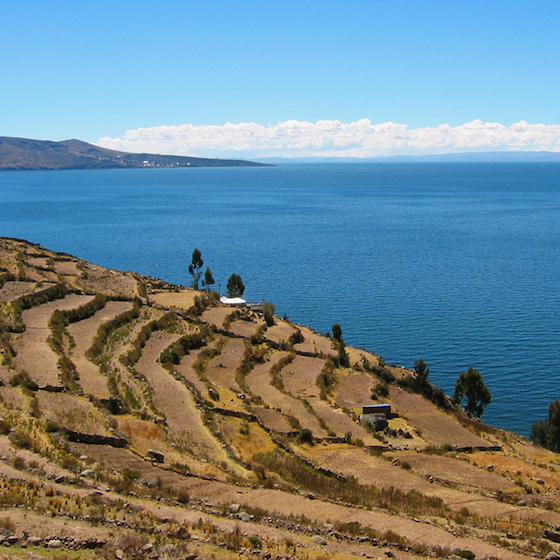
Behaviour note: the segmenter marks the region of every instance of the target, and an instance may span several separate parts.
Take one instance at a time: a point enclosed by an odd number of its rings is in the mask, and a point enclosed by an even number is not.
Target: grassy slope
[[[2,353],[0,404],[0,526],[21,538],[25,534],[42,538],[36,552],[48,559],[50,552],[45,546],[49,538],[68,537],[61,544],[66,558],[112,558],[120,548],[125,558],[154,556],[180,559],[188,553],[204,558],[236,558],[243,549],[249,557],[336,558],[378,557],[389,551],[398,558],[443,557],[466,549],[477,557],[522,558],[545,555],[559,546],[542,535],[560,524],[560,463],[558,456],[538,448],[518,436],[468,421],[459,411],[443,412],[419,396],[404,392],[390,379],[408,372],[384,367],[378,356],[348,348],[351,368],[337,367],[329,339],[302,328],[303,342],[290,339],[297,327],[277,319],[277,325],[267,329],[261,317],[245,309],[219,308],[212,297],[169,285],[155,279],[109,271],[23,241],[0,239],[0,346]],[[375,432],[357,421],[362,404],[390,401],[397,415],[389,421],[389,432]],[[37,387],[41,371],[49,371],[51,390]],[[16,544],[9,549],[9,558],[24,558],[27,551]],[[76,440],[76,431],[98,439],[96,444]],[[177,363],[160,364],[159,356],[165,350]],[[471,453],[454,451],[453,445],[480,447]],[[78,550],[88,539],[95,539],[98,549]]]

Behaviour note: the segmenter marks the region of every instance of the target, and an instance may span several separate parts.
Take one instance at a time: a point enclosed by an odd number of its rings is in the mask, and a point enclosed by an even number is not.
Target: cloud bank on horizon
[[[274,125],[264,125],[256,123],[227,123],[223,125],[186,125],[143,127],[129,130],[120,138],[103,137],[98,140],[99,145],[106,148],[128,152],[185,155],[204,157],[264,158],[271,157],[344,157],[363,158],[396,155],[416,155],[479,151],[551,151],[560,152],[560,125],[532,124],[520,121],[510,126],[477,120],[457,126],[445,124],[432,127],[410,128],[405,124],[389,122],[375,124],[369,119],[362,119],[345,124],[337,120],[320,120],[316,122],[293,120],[281,121]]]

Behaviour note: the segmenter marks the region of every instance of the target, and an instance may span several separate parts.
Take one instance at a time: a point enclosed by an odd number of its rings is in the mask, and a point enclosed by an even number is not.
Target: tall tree
[[[209,290],[211,286],[215,284],[215,281],[211,271],[207,266],[206,272],[205,270],[204,278],[201,284]]]
[[[338,341],[342,340],[342,328],[340,324],[339,323],[335,323],[332,327],[333,338]]]
[[[341,366],[345,367],[349,367],[349,357],[346,349],[344,340],[342,336],[342,328],[339,323],[335,323],[332,327],[333,337],[336,342],[337,349],[339,354],[339,361]]]
[[[192,259],[191,263],[188,268],[189,272],[193,276],[192,285],[192,289],[199,290],[199,282],[202,275],[202,267],[204,263],[201,257],[201,253],[196,247],[192,254]]]
[[[228,297],[234,298],[235,297],[240,297],[244,294],[245,286],[239,274],[232,274],[229,278],[226,286]]]
[[[457,380],[453,397],[455,404],[460,405],[466,398],[466,402],[464,408],[468,416],[479,418],[482,416],[484,408],[491,402],[491,395],[489,390],[485,384],[479,371],[470,366],[466,372],[461,372]]]
[[[420,391],[424,390],[428,384],[428,378],[430,371],[426,363],[423,359],[420,359],[415,362],[414,367],[414,371],[416,375],[414,382],[415,388]]]

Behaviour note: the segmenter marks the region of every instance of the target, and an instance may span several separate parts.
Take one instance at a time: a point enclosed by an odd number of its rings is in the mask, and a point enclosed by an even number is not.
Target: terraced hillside
[[[517,559],[546,556],[560,547],[559,457],[516,436],[470,420],[443,398],[437,405],[410,391],[414,372],[386,365],[380,357],[359,349],[347,348],[348,368],[332,339],[279,318],[269,327],[257,311],[220,306],[215,293],[198,292],[132,273],[115,272],[20,240],[0,239],[0,536],[0,558],[262,558],[335,559],[392,557],[402,559],[449,557]],[[387,427],[361,418],[364,404],[392,404]]]

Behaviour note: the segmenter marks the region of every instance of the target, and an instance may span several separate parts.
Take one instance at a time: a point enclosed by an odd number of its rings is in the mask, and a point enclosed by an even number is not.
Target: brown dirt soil
[[[304,342],[294,345],[294,351],[308,353],[330,355],[336,355],[336,351],[332,347],[331,339],[323,335],[320,335],[309,328],[304,326],[298,326],[304,337]]]
[[[418,492],[424,495],[439,498],[452,510],[459,511],[465,507],[473,513],[482,516],[494,516],[515,518],[520,512],[525,514],[531,519],[539,519],[543,514],[542,510],[518,507],[492,499],[479,492],[461,490],[436,483],[430,483],[426,477],[392,463],[382,457],[371,456],[367,451],[362,451],[342,446],[337,449],[332,447],[326,448],[318,445],[308,450],[307,455],[317,465],[346,476],[355,476],[360,483],[386,489],[393,487],[405,492]],[[401,464],[407,463],[410,455],[404,454]],[[558,514],[553,514],[553,518],[559,518]],[[496,486],[495,480],[491,485]]]
[[[21,533],[25,532],[32,536],[36,536],[48,540],[55,537],[71,537],[77,540],[98,539],[103,541],[107,536],[107,529],[101,526],[96,526],[84,521],[76,520],[72,520],[66,517],[53,517],[29,511],[18,511],[14,509],[8,513],[2,515],[2,518],[8,518],[17,525],[18,529]],[[45,557],[28,550],[23,557],[32,560],[39,560]],[[65,552],[60,549],[58,553],[60,559],[66,558]],[[6,558],[13,558],[8,552]]]
[[[197,295],[201,295],[196,290],[190,289],[185,289],[178,292],[163,292],[150,294],[149,298],[156,303],[166,308],[175,308],[186,311],[194,305],[194,300]]]
[[[421,432],[423,437],[437,446],[448,444],[460,447],[473,446],[486,446],[488,443],[468,430],[452,417],[439,410],[435,405],[424,399],[419,395],[406,392],[394,386],[390,387],[390,396],[394,411],[405,416],[414,427]]]
[[[83,397],[76,396],[66,393],[57,393],[46,391],[38,391],[34,393],[43,417],[48,419],[60,426],[75,431],[90,434],[97,434],[105,436],[110,436],[114,434],[110,431],[109,421],[90,401]]]
[[[375,366],[379,365],[380,360],[378,356],[372,353],[362,349],[358,348],[350,347],[346,347],[347,352],[351,363],[354,364],[362,364],[365,358],[371,366]]]
[[[193,350],[188,354],[181,358],[180,364],[174,366],[174,370],[178,372],[185,380],[196,388],[201,395],[207,397],[208,389],[206,382],[202,381],[194,369],[193,365],[204,348]]]
[[[44,283],[38,287],[36,282],[18,281],[7,281],[0,290],[0,303],[10,302],[22,296],[31,294],[51,287],[55,285],[54,283]]]
[[[214,386],[227,388],[236,393],[242,392],[235,378],[236,369],[240,365],[245,353],[245,340],[238,338],[228,338],[220,354],[212,359],[207,365],[206,370],[206,377]]]
[[[79,277],[72,278],[71,281],[67,278],[67,280],[78,289],[89,292],[96,292],[103,293],[108,296],[130,299],[138,296],[138,282],[132,277],[117,271],[104,269],[97,266],[84,263],[84,270]]]
[[[273,409],[279,409],[286,415],[296,418],[300,423],[302,428],[310,429],[316,437],[326,437],[328,434],[321,426],[316,417],[309,412],[301,400],[295,398],[288,395],[271,385],[271,381],[269,372],[271,367],[287,354],[282,352],[274,355],[273,360],[264,364],[259,364],[247,375],[245,380],[251,391],[253,393],[261,397],[266,404]]]
[[[5,384],[9,383],[9,382],[12,378],[14,374],[15,373],[8,368],[0,363],[0,381]]]
[[[118,417],[118,427],[119,431],[125,434],[131,441],[131,449],[133,449],[135,454],[145,458],[150,450],[155,450],[164,454],[166,465],[179,464],[186,466],[190,472],[196,475],[216,477],[220,479],[224,478],[223,473],[212,464],[204,461],[203,457],[195,457],[178,449],[176,445],[172,446],[168,440],[168,437],[163,426],[157,425],[150,421],[145,421],[129,415]]]
[[[325,364],[324,359],[297,355],[293,361],[282,369],[281,375],[286,391],[295,397],[305,399],[320,397],[320,390],[316,383],[319,376]]]
[[[419,453],[406,453],[395,455],[401,463],[408,463],[414,472],[425,478],[432,476],[438,480],[462,487],[491,492],[503,491],[501,492],[520,490],[514,484],[498,474],[475,467],[464,460],[444,456],[417,454]],[[493,453],[486,453],[491,457]]]
[[[365,445],[375,445],[380,443],[369,432],[360,425],[353,421],[350,417],[340,410],[333,408],[332,405],[317,398],[311,398],[309,401],[317,415],[325,421],[327,425],[334,433],[335,437],[342,437],[349,432],[353,438],[358,438],[362,440]]]
[[[290,433],[294,431],[293,427],[290,424],[282,413],[276,410],[264,408],[265,407],[255,407],[251,411],[257,415],[262,424],[269,430],[281,433]]]
[[[6,405],[12,408],[27,411],[29,408],[29,397],[27,397],[19,387],[0,386],[0,396]]]
[[[52,314],[56,309],[67,310],[78,308],[92,300],[94,296],[70,295],[62,299],[57,300],[25,310],[21,316],[26,327],[26,331],[14,338],[14,346],[19,355],[14,359],[17,369],[26,371],[32,380],[42,387],[49,385],[54,386],[61,386],[58,367],[58,357],[54,352],[47,341],[51,332],[48,326],[48,322]]]
[[[81,276],[81,271],[78,267],[76,262],[72,261],[55,261],[54,266],[55,272],[62,275],[67,276]]]
[[[242,320],[234,321],[230,326],[230,331],[236,335],[244,337],[249,338],[255,334],[259,327],[261,327],[264,323],[263,319],[256,318],[250,321]]]
[[[466,454],[465,459],[477,465],[487,468],[490,466],[500,473],[505,473],[509,476],[514,477],[522,477],[526,483],[538,478],[540,478],[545,481],[545,486],[556,488],[560,488],[560,473],[530,463],[520,457],[501,455],[503,454],[489,454],[477,452]]]
[[[156,362],[162,350],[179,337],[179,335],[162,333],[157,333],[148,340],[136,368],[139,372],[145,376],[152,389],[152,399],[160,414],[165,417],[168,431],[173,440],[177,442],[179,446],[199,457],[216,462],[229,460],[221,445],[211,433],[207,426],[203,423],[194,398],[188,388],[181,382],[177,380]]]
[[[64,476],[71,478],[73,474],[43,456],[28,449],[16,448],[12,445],[7,436],[0,436],[0,455],[3,459],[0,462],[0,472],[9,478],[30,479],[36,479],[35,474],[13,468],[9,463],[12,463],[16,457],[22,458],[27,465],[34,464],[52,478],[53,477]]]
[[[352,372],[347,375],[338,381],[334,390],[334,398],[336,403],[343,408],[347,408],[358,414],[361,414],[363,406],[367,404],[373,404],[374,402],[371,398],[372,391],[377,386],[378,382],[370,374]]]
[[[128,397],[129,404],[134,407],[150,406],[149,399],[149,393],[143,380],[135,373],[135,369],[127,367],[121,362],[120,357],[127,354],[133,347],[134,342],[143,327],[152,321],[160,319],[166,312],[162,310],[153,308],[144,308],[139,318],[125,326],[116,333],[114,338],[109,341],[107,352],[110,357],[110,366],[120,377],[121,390],[124,390],[124,398],[130,392],[139,404],[137,405]]]
[[[90,348],[97,333],[98,328],[104,323],[113,319],[118,315],[133,308],[131,302],[109,301],[104,308],[99,311],[89,318],[69,325],[68,330],[72,336],[75,342],[75,346],[72,351],[71,358],[76,367],[80,377],[79,383],[85,394],[94,396],[99,399],[111,398],[111,394],[107,387],[107,377],[101,373],[98,366],[86,358],[86,352]]]
[[[224,324],[225,319],[235,311],[235,310],[230,307],[218,306],[205,310],[201,317],[202,321],[209,323],[216,326],[217,328],[222,329]]]
[[[296,329],[292,324],[286,321],[277,318],[274,326],[268,327],[264,335],[266,339],[270,340],[277,343],[286,342],[291,335],[295,333]]]

